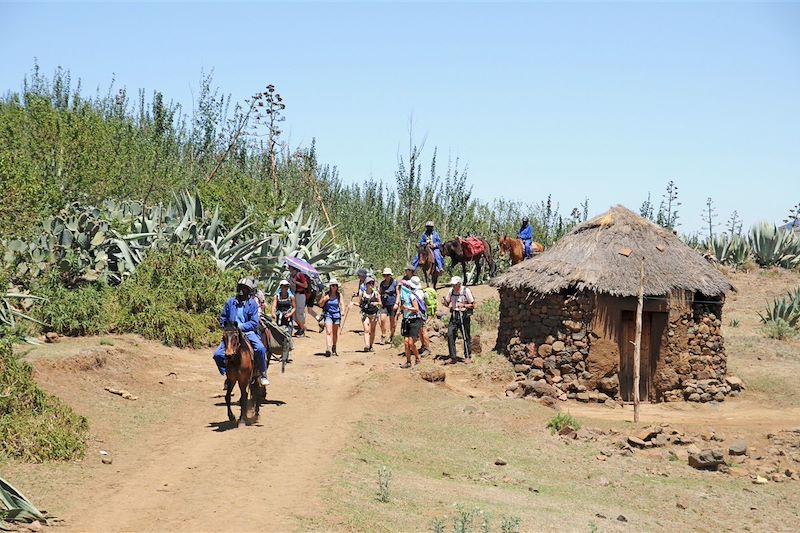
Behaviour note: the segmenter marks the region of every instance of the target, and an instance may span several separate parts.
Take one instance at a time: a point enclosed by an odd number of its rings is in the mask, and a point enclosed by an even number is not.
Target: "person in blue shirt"
[[[253,297],[256,287],[252,280],[247,278],[242,278],[237,285],[236,296],[228,299],[225,303],[219,318],[220,326],[224,328],[226,324],[236,324],[253,347],[256,368],[259,373],[259,380],[262,385],[268,385],[266,359],[266,349],[258,333],[260,321],[260,313],[258,301]],[[212,356],[220,372],[224,376],[226,372],[225,365],[224,344],[222,341]]]
[[[531,256],[531,246],[533,239],[533,229],[529,223],[528,217],[524,217],[519,231],[517,237],[522,240],[524,247],[524,255],[525,259],[529,259]]]
[[[421,236],[419,242],[420,247],[430,244],[433,248],[434,256],[436,263],[436,268],[437,272],[442,272],[444,269],[444,261],[440,250],[442,242],[440,235],[435,229],[433,221],[428,221],[424,232]],[[413,258],[412,264],[415,270],[419,265],[419,257],[418,255]]]

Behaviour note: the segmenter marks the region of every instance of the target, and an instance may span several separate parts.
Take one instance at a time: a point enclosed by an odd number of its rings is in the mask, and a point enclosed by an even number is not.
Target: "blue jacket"
[[[430,237],[433,243],[434,249],[439,249],[441,245],[441,240],[440,236],[436,230],[431,233]],[[429,236],[425,231],[420,238],[419,245],[424,246],[428,241]]]
[[[530,224],[528,224],[518,232],[518,238],[524,241],[528,240],[529,241],[533,239],[533,229]]]
[[[257,331],[259,324],[259,307],[256,299],[250,298],[244,304],[244,312],[245,322],[237,325],[243,332]],[[237,322],[237,312],[238,300],[234,297],[227,299],[219,318],[220,326],[224,327],[226,322],[232,323]]]

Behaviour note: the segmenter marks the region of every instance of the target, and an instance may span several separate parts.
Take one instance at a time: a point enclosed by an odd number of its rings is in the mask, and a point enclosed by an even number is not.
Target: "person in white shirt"
[[[443,299],[444,304],[450,309],[451,315],[448,328],[448,347],[451,363],[457,363],[457,352],[455,343],[457,334],[460,330],[464,345],[464,361],[467,365],[471,362],[470,341],[471,343],[470,322],[470,318],[475,306],[475,301],[469,288],[465,287],[461,278],[455,275],[451,280],[452,286]]]

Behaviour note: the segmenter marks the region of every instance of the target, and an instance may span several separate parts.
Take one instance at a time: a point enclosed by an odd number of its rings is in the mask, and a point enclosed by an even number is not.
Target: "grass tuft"
[[[581,428],[581,423],[569,413],[560,412],[551,417],[546,426],[551,430],[551,433],[556,433],[560,431],[565,427],[569,426],[576,430]]]

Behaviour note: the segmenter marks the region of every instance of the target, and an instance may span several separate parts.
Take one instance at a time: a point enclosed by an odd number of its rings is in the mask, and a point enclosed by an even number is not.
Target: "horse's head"
[[[239,352],[241,343],[241,333],[237,326],[229,323],[225,325],[223,332],[223,342],[225,350],[224,353],[225,357],[229,359]]]
[[[510,248],[510,240],[507,235],[504,235],[499,238],[499,250],[501,254],[503,254],[508,253],[508,252]]]

